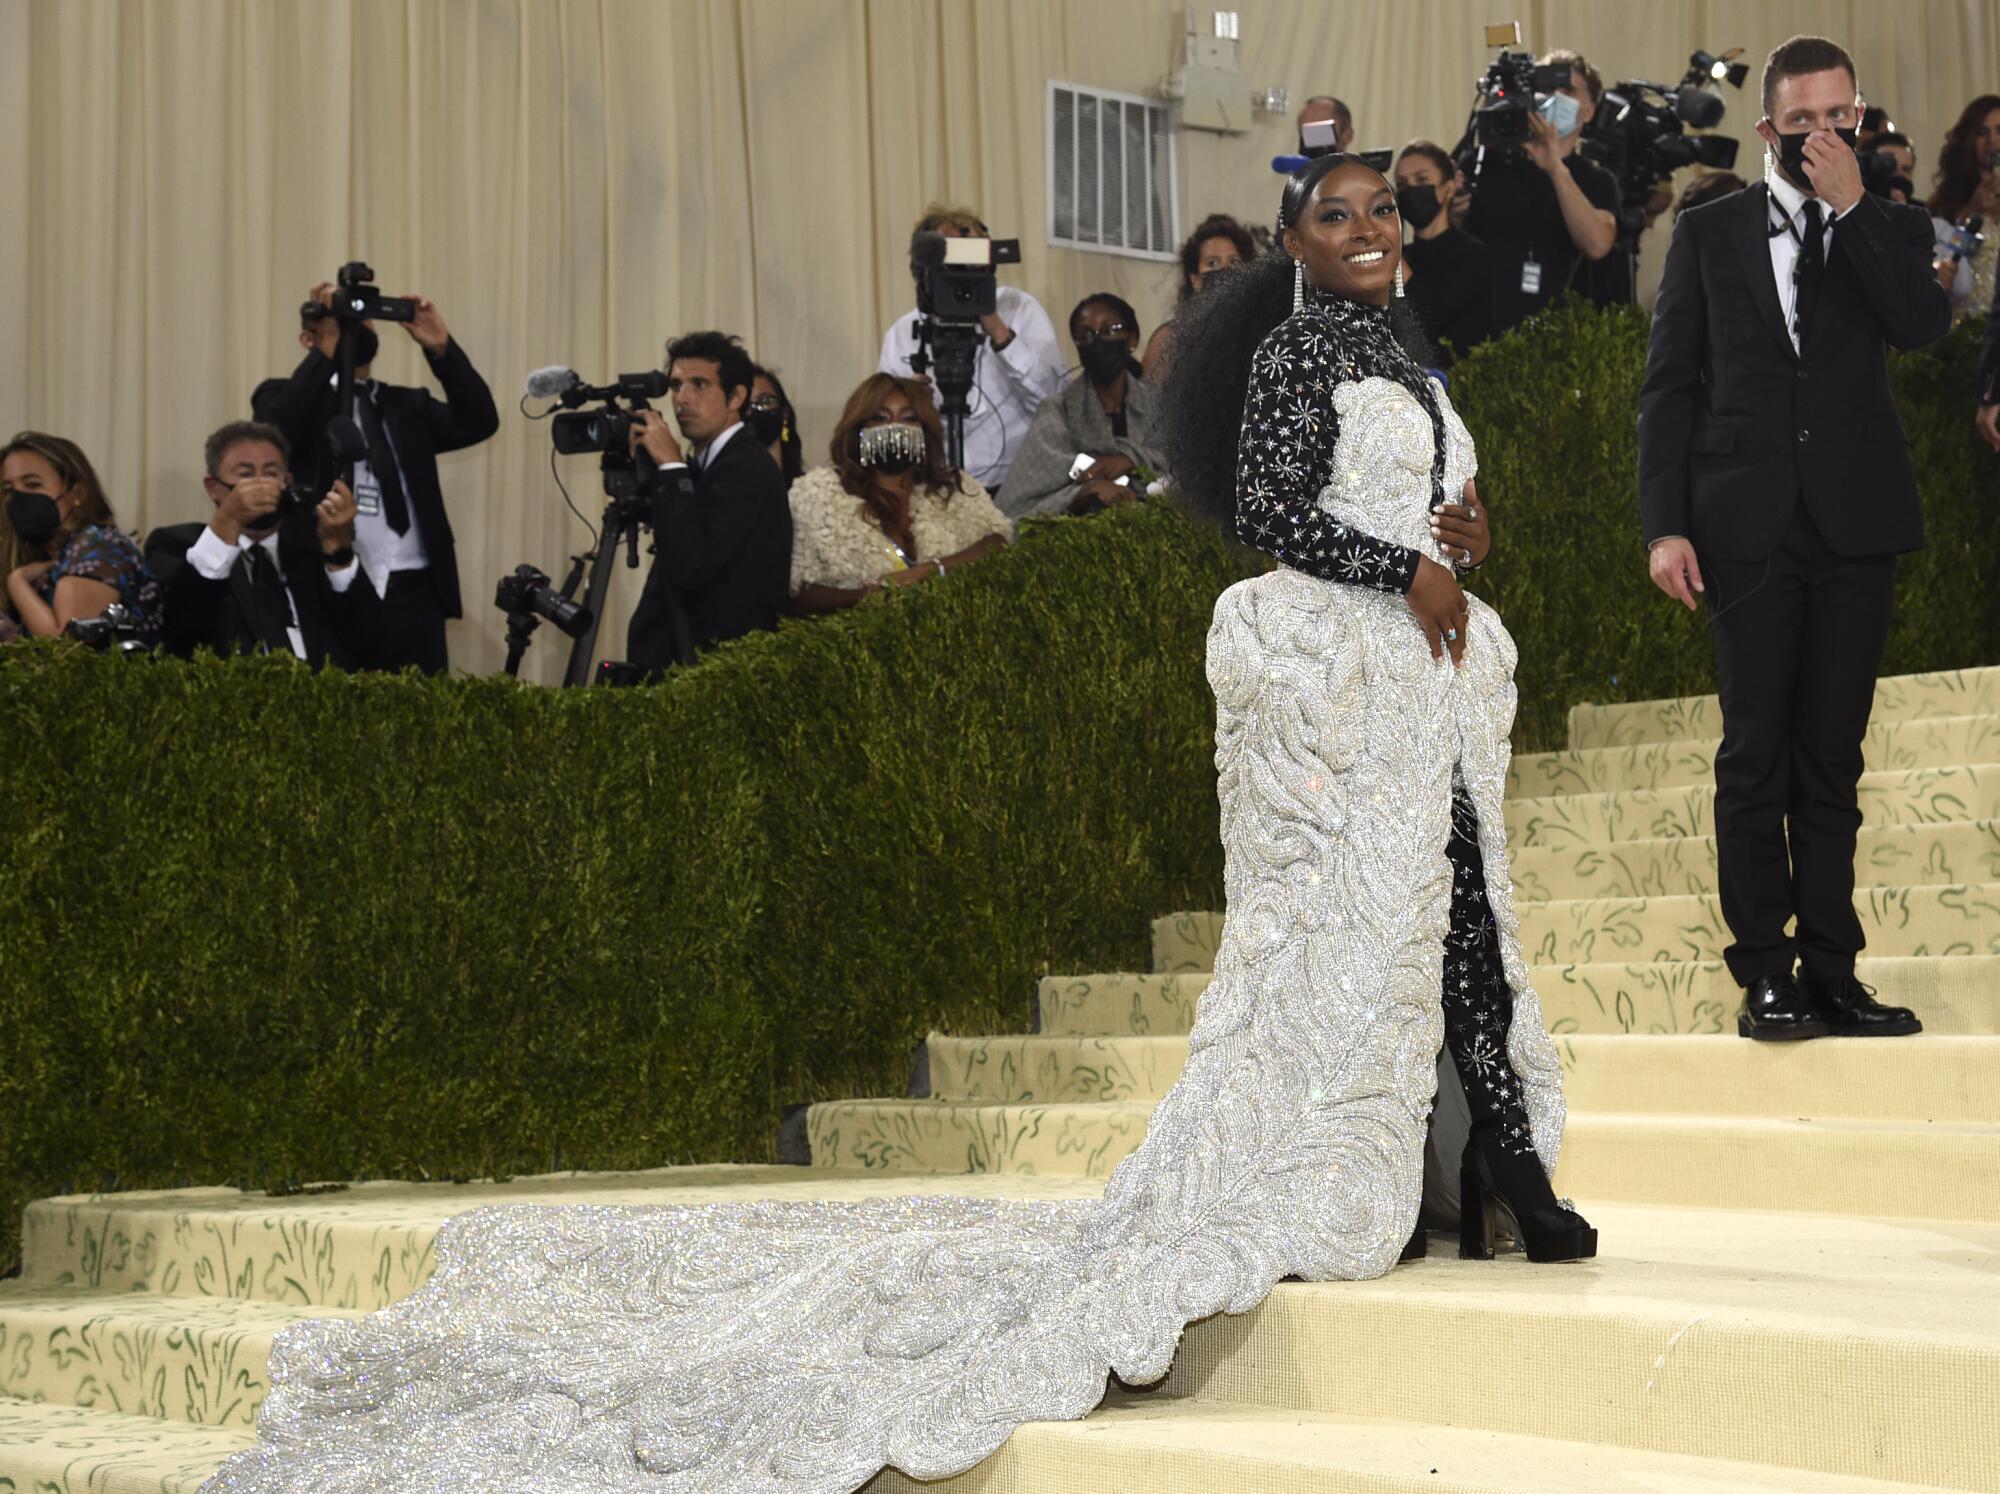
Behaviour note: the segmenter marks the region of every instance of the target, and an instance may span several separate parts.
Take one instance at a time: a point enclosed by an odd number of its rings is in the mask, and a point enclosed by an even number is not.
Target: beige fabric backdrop
[[[250,387],[295,361],[295,308],[307,287],[350,256],[374,263],[387,290],[430,294],[497,393],[504,425],[494,442],[444,462],[470,617],[453,628],[457,667],[489,673],[503,653],[492,582],[522,559],[556,574],[585,537],[551,483],[546,430],[515,413],[522,374],[541,363],[567,362],[590,376],[657,365],[668,333],[711,324],[738,332],[787,378],[815,461],[844,394],[874,363],[883,326],[910,303],[903,251],[910,223],[927,198],[965,199],[1025,245],[1021,282],[1060,320],[1083,293],[1109,287],[1133,301],[1148,329],[1171,305],[1174,271],[1161,263],[1050,248],[1044,240],[1045,86],[1049,78],[1150,94],[1179,59],[1184,10],[1168,0],[0,0],[0,426],[60,430],[90,450],[130,528],[200,516],[199,447],[207,429],[246,410]],[[1578,46],[1609,76],[1677,78],[1691,48],[1743,45],[1754,64],[1785,35],[1817,29],[1855,52],[1864,89],[1917,138],[1927,171],[1941,134],[1967,97],[2000,86],[2000,0],[1761,0],[1652,3],[1238,0],[1248,83],[1338,93],[1354,106],[1364,146],[1458,135],[1494,11],[1516,10],[1532,47]],[[1268,220],[1277,194],[1267,158],[1289,146],[1290,121],[1262,117],[1247,136],[1180,135],[1181,230],[1212,208]],[[414,381],[422,362],[397,329],[385,327],[384,377]],[[606,641],[616,655],[640,576],[620,570]],[[594,520],[600,493],[589,461],[564,459],[570,489]],[[1746,137],[1757,112],[1752,88],[1730,96],[1726,130]],[[563,640],[543,629],[529,671],[553,679]]]

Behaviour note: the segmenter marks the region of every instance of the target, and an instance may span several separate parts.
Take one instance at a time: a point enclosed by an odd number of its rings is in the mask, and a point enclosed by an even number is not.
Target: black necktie
[[[381,492],[385,519],[393,531],[399,535],[407,533],[411,521],[394,454],[386,438],[384,427],[369,391],[363,389],[358,397],[361,425],[368,444],[368,463]]]
[[[1820,200],[1808,197],[1804,202],[1801,215],[1805,223],[1795,274],[1795,302],[1794,325],[1801,353],[1824,276],[1825,266],[1824,241]]]
[[[260,545],[252,545],[243,552],[253,606],[252,631],[265,646],[290,652],[289,628],[291,617],[290,600],[275,564]]]

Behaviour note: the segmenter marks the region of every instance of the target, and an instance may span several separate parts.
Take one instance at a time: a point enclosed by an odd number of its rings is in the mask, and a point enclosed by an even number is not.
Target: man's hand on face
[[[284,483],[278,478],[253,477],[244,479],[231,487],[217,505],[208,527],[227,543],[235,544],[245,531],[256,529],[260,521],[276,511],[284,489]]]
[[[1838,216],[1859,201],[1864,192],[1858,157],[1832,129],[1818,129],[1809,134],[1805,146],[1804,171],[1815,193],[1833,215]]]

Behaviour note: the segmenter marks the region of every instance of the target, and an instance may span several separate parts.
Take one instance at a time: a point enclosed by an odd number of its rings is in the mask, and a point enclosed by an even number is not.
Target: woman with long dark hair
[[[1179,252],[1180,280],[1177,289],[1177,306],[1183,306],[1207,284],[1211,276],[1238,266],[1254,257],[1257,249],[1250,232],[1233,216],[1218,213],[1207,216],[1185,239]],[[1161,323],[1147,342],[1140,360],[1144,377],[1156,380],[1161,377],[1171,346],[1175,321],[1171,319]]]
[[[936,1479],[977,1463],[1024,1421],[1082,1417],[1104,1396],[1108,1374],[1142,1385],[1165,1375],[1187,1322],[1257,1305],[1282,1278],[1362,1279],[1393,1269],[1416,1223],[1439,1046],[1449,1032],[1476,1121],[1464,1164],[1465,1254],[1491,1253],[1491,1202],[1509,1204],[1531,1261],[1590,1255],[1596,1236],[1547,1192],[1564,1118],[1559,1067],[1517,947],[1500,813],[1513,702],[1511,642],[1491,611],[1460,595],[1451,565],[1478,560],[1486,543],[1467,432],[1400,340],[1391,295],[1401,227],[1387,182],[1354,158],[1321,157],[1288,182],[1280,228],[1289,257],[1232,273],[1193,301],[1172,368],[1193,497],[1282,564],[1223,593],[1210,634],[1228,911],[1212,981],[1198,1004],[1184,1069],[1098,1200],[1028,1202],[929,1195],[836,1203],[481,1209],[444,1226],[430,1285],[361,1321],[315,1320],[285,1331],[274,1348],[259,1445],[225,1464],[215,1491],[371,1488],[442,1494],[495,1486],[843,1494],[885,1466]]]
[[[1995,297],[1996,270],[2000,270],[2000,94],[1989,93],[1974,98],[1966,105],[1942,144],[1928,206],[1933,218],[1960,226],[1976,216],[1983,221],[1984,242],[1976,253],[1967,257],[1972,282],[1964,298],[1957,297],[1967,315],[1985,316]]]

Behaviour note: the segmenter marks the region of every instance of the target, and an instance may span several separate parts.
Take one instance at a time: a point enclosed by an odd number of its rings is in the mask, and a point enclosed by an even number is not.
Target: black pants
[[[366,575],[357,577],[356,584],[366,589],[357,613],[362,668],[395,673],[412,666],[433,677],[449,672],[444,607],[429,569],[391,572],[386,595],[376,596]]]
[[[1451,836],[1446,846],[1454,881],[1443,967],[1443,1009],[1446,1043],[1462,1085],[1473,1127],[1497,1129],[1503,1149],[1518,1156],[1533,1152],[1533,1140],[1519,1080],[1507,1056],[1506,1045],[1513,1014],[1512,994],[1502,966],[1498,930],[1487,898],[1476,810],[1463,790],[1454,792]]]
[[[1733,978],[1746,987],[1764,976],[1791,973],[1795,959],[1807,976],[1822,980],[1850,973],[1865,940],[1852,902],[1863,742],[1890,618],[1895,572],[1894,556],[1843,557],[1828,548],[1801,502],[1780,547],[1764,562],[1701,561],[1717,665],[1724,738],[1715,765],[1720,906],[1734,941],[1724,953]]]

